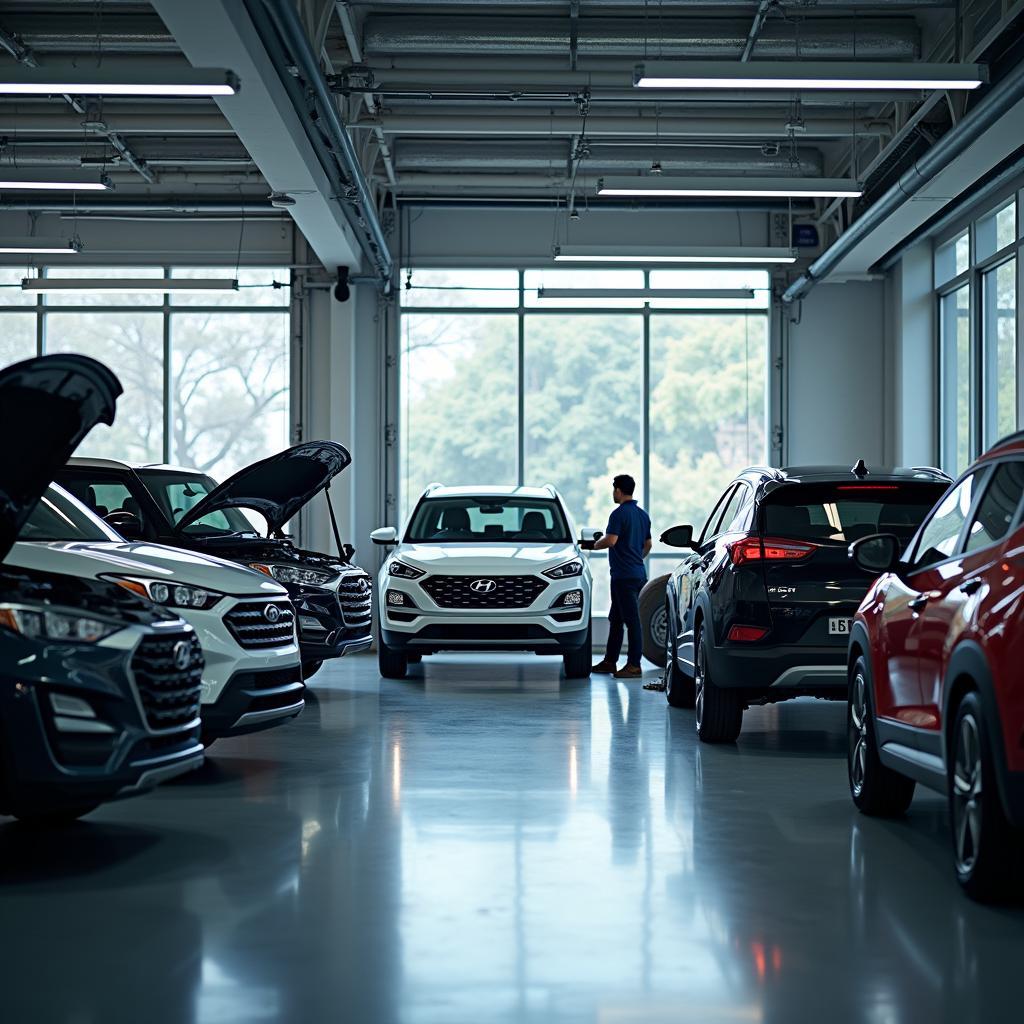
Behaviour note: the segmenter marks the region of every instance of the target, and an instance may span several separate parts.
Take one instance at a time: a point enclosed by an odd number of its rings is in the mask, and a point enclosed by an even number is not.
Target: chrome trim
[[[180,759],[164,767],[154,768],[144,772],[136,782],[121,788],[118,792],[117,796],[129,796],[150,789],[161,783],[177,776],[199,768],[204,763],[204,755],[200,746],[195,754],[190,751],[188,758]]]
[[[118,730],[105,722],[99,721],[94,718],[75,718],[57,714],[54,718],[55,729],[63,733],[115,734]]]
[[[838,680],[845,686],[847,682],[847,667],[843,665],[810,665],[790,668],[784,672],[771,684],[771,688],[780,687],[799,686],[810,678],[826,676],[830,680]]]
[[[279,708],[244,713],[232,724],[231,729],[244,725],[273,720],[279,718],[292,717],[302,711],[306,702],[302,698],[298,703]]]

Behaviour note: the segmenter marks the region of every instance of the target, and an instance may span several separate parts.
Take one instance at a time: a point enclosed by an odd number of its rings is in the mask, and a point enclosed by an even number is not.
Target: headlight
[[[553,579],[561,579],[571,577],[580,576],[583,571],[583,562],[579,559],[574,559],[570,561],[548,570],[544,572],[544,575]]]
[[[216,603],[223,595],[219,593],[187,585],[134,577],[104,577],[115,583],[158,604],[169,607],[198,610],[207,609]]]
[[[72,612],[60,612],[9,604],[0,604],[0,625],[29,638],[71,642],[94,643],[122,629],[122,625],[79,615]]]
[[[426,574],[424,571],[406,564],[398,560],[394,560],[388,564],[388,574],[399,578],[408,579],[416,579]]]
[[[316,586],[324,586],[339,575],[339,573],[307,568],[300,565],[288,564],[277,564],[251,563],[249,567],[267,575],[282,583],[302,584]]]

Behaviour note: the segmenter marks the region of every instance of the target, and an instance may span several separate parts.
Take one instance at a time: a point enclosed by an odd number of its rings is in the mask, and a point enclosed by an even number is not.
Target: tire
[[[45,807],[20,808],[11,812],[18,821],[27,826],[35,828],[54,828],[67,825],[92,812],[100,806],[100,802]]]
[[[677,659],[677,648],[676,625],[671,610],[669,601],[666,595],[665,604],[665,671],[664,678],[666,686],[665,691],[667,701],[670,706],[677,708],[693,709],[695,705],[695,683],[693,678],[687,675],[680,669]]]
[[[859,657],[850,670],[847,709],[847,757],[848,781],[852,800],[861,812],[869,816],[892,817],[904,814],[911,804],[916,786],[915,781],[885,766],[879,758],[875,731],[871,687],[865,657]]]
[[[1016,865],[1020,852],[1020,837],[1006,819],[999,793],[992,747],[979,695],[969,691],[958,706],[949,740],[951,770],[949,774],[949,802],[954,864],[958,880],[969,897],[980,902],[995,902],[1016,892]]]
[[[407,654],[406,657],[407,662],[409,665],[421,663],[423,656],[420,654]]]
[[[587,640],[579,649],[566,652],[563,656],[563,669],[567,679],[580,679],[590,677],[592,665],[592,625],[588,624]]]
[[[667,582],[669,578],[668,574],[651,580],[641,589],[638,599],[643,641],[643,657],[659,667],[666,667],[666,620],[665,616],[666,610],[665,598]]]
[[[323,660],[310,660],[302,663],[302,675],[304,681],[310,678],[317,673],[323,664]]]
[[[697,628],[695,639],[695,714],[697,734],[700,740],[707,743],[730,743],[735,741],[741,731],[743,707],[736,692],[718,687],[711,677],[708,661],[704,626],[702,622]]]
[[[382,639],[378,639],[378,663],[380,676],[387,679],[402,679],[406,677],[408,661],[404,653],[389,648]]]

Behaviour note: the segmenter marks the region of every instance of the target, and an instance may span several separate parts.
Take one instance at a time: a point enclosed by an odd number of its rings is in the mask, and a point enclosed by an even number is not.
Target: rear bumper
[[[713,649],[710,667],[715,684],[721,688],[739,689],[771,698],[804,695],[843,698],[847,695],[847,646],[812,646],[788,645],[743,647],[736,644]]]
[[[399,632],[382,628],[382,639],[389,648],[410,653],[427,654],[443,651],[515,651],[542,654],[558,654],[581,649],[589,643],[589,630],[586,626],[556,633],[536,622],[532,623],[501,624],[491,623],[461,623],[429,624],[414,632]]]
[[[250,733],[271,727],[298,715],[304,708],[305,687],[302,677],[300,665],[296,664],[288,668],[255,672],[239,672],[232,676],[216,702],[202,705],[202,733],[205,740]]]

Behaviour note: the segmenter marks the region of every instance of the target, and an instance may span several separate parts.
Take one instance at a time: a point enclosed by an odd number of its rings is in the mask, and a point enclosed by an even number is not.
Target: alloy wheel
[[[982,771],[981,748],[977,723],[972,714],[966,714],[961,720],[956,742],[952,795],[952,810],[955,850],[958,872],[962,875],[970,875],[976,863],[982,826]]]
[[[850,718],[848,740],[851,745],[851,751],[849,768],[851,785],[855,796],[860,796],[865,782],[868,738],[867,727],[868,710],[866,700],[866,685],[863,672],[857,671],[852,690],[849,712]]]
[[[698,634],[694,676],[695,690],[695,712],[696,726],[699,732],[703,723],[704,697],[706,666],[706,656],[702,634]]]
[[[650,634],[656,646],[668,650],[667,644],[668,638],[668,617],[666,609],[663,607],[655,611],[649,622]]]

